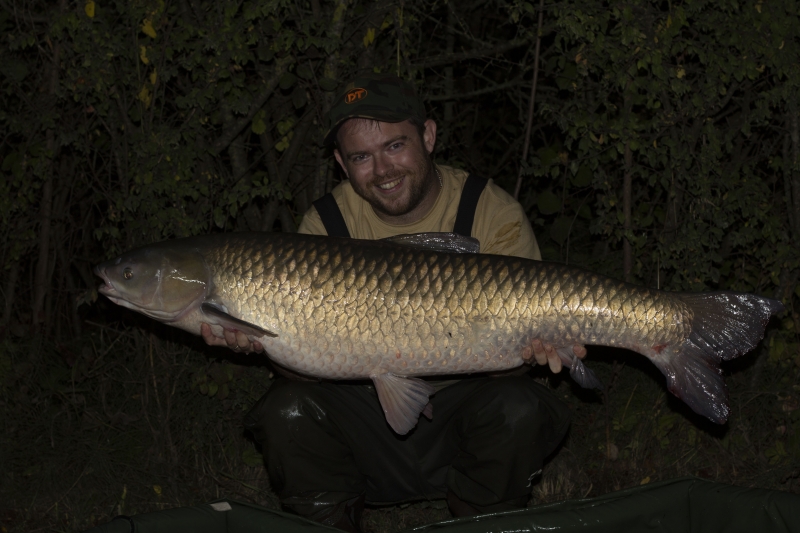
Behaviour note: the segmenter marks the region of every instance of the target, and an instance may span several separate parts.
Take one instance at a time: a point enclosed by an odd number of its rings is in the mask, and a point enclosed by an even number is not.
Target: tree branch
[[[534,68],[527,120],[525,137],[523,147],[523,152],[514,194],[514,198],[518,200],[522,182],[522,176],[523,166],[527,160],[533,119],[536,91],[538,79],[541,42],[541,36],[543,20],[544,4],[544,0],[540,0],[538,20],[537,36],[535,49]]]
[[[515,40],[490,48],[466,52],[447,54],[443,54],[424,59],[411,65],[418,69],[430,68],[475,58],[491,56],[499,54],[513,49],[529,43],[530,39],[525,39]]]
[[[210,150],[212,155],[219,155],[236,137],[241,131],[249,125],[253,117],[258,111],[267,101],[272,94],[286,68],[287,61],[277,61],[275,70],[263,89],[254,99],[247,114],[232,122],[230,126],[225,128],[221,136],[211,145]]]
[[[313,111],[308,111],[302,118],[294,129],[294,134],[290,143],[280,161],[278,172],[279,182],[282,184],[286,183],[288,176],[296,161],[302,147],[305,145],[310,127],[313,121],[314,115]]]
[[[516,79],[502,84],[498,84],[466,93],[451,95],[443,94],[445,95],[439,95],[427,96],[423,98],[426,101],[430,102],[462,99],[477,96],[507,89],[520,85],[522,80],[518,78]]]

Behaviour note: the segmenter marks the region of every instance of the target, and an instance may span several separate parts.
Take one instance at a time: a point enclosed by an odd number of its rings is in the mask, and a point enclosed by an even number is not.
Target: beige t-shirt
[[[380,239],[397,235],[427,232],[449,232],[453,229],[463,186],[468,176],[467,172],[442,165],[436,165],[442,177],[443,188],[430,212],[419,221],[405,225],[392,225],[381,220],[368,202],[356,194],[349,181],[344,181],[333,189],[332,193],[340,209],[352,238],[362,239]],[[490,179],[477,204],[472,233],[480,242],[480,252],[485,253],[505,255],[541,260],[541,254],[530,223],[520,204]],[[306,212],[298,230],[299,233],[323,235],[327,232],[317,211],[314,206]]]

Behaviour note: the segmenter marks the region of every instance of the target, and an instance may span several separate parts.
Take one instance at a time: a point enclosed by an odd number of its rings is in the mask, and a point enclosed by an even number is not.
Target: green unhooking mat
[[[429,533],[528,532],[585,533],[658,532],[737,533],[800,532],[800,495],[766,489],[750,489],[720,484],[693,478],[683,478],[620,491],[596,498],[540,505],[523,510],[441,522],[410,530]],[[190,531],[198,533],[302,532],[315,533],[338,531],[289,514],[231,500],[222,500],[212,503],[115,519],[107,524],[93,528],[86,533],[171,533],[177,531]]]

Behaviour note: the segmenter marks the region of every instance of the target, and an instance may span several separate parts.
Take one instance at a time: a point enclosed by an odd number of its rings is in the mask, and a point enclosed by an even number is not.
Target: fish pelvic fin
[[[203,312],[208,315],[214,317],[219,325],[226,329],[241,331],[247,335],[251,335],[260,338],[265,336],[272,337],[277,337],[278,335],[259,326],[234,317],[228,313],[226,309],[221,308],[218,304],[206,302],[201,305]]]
[[[667,378],[667,388],[699,414],[718,424],[725,424],[730,413],[727,388],[722,376],[721,361],[732,359],[752,350],[763,338],[766,325],[771,315],[783,311],[785,307],[779,301],[751,294],[722,291],[718,292],[679,295],[692,309],[693,316],[691,333],[682,343],[665,347],[660,353],[652,352],[648,355]]]
[[[584,365],[582,361],[573,353],[572,346],[556,348],[556,351],[563,365],[569,368],[569,372],[572,379],[578,383],[581,387],[585,388],[603,390],[604,386],[603,384],[591,369]]]
[[[371,376],[388,423],[397,434],[404,435],[416,426],[421,413],[430,419],[433,415],[432,406],[429,401],[429,397],[435,392],[435,388],[430,384],[418,378],[406,378],[388,372]]]

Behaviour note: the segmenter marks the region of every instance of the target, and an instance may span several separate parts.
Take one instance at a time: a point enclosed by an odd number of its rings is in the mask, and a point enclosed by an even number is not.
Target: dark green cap
[[[327,117],[327,130],[324,141],[326,145],[332,144],[339,127],[343,122],[351,118],[364,118],[393,123],[415,118],[423,123],[425,119],[425,109],[410,83],[398,77],[385,74],[359,76],[348,84],[336,99]]]

